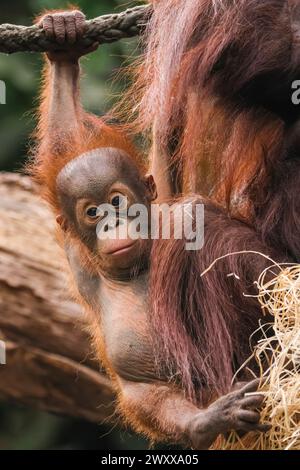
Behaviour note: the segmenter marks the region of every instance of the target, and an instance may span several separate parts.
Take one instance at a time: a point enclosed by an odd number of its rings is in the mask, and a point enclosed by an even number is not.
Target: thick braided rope
[[[87,27],[85,35],[82,39],[81,44],[87,47],[97,41],[100,43],[109,43],[117,41],[124,38],[128,38],[136,36],[142,33],[151,14],[151,7],[146,5],[129,9],[118,14],[105,15],[94,19],[87,22]],[[45,52],[49,50],[58,49],[61,47],[56,43],[47,39],[44,32],[39,27],[35,26],[28,27],[6,24],[0,25],[0,52],[4,53],[25,52]]]

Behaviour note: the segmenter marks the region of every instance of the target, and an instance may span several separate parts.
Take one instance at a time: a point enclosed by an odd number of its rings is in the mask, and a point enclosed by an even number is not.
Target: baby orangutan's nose
[[[117,220],[112,220],[105,224],[104,228],[103,226],[103,231],[105,232],[109,232],[108,231],[116,228],[123,224],[123,223],[124,222],[119,219],[115,219]]]

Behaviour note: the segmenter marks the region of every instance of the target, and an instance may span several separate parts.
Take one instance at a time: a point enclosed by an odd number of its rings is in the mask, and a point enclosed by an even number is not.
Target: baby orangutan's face
[[[117,149],[104,148],[98,149],[78,157],[67,164],[58,176],[57,183],[59,196],[61,201],[62,213],[58,218],[60,225],[66,230],[70,229],[84,244],[94,256],[94,259],[101,271],[109,276],[117,276],[130,271],[135,268],[143,268],[147,263],[151,249],[150,224],[150,209],[151,203],[156,197],[156,189],[152,176],[142,177],[134,163],[127,154]],[[146,208],[148,212],[147,227],[142,227],[143,235],[148,235],[142,238],[137,235],[136,231],[137,227],[135,219],[136,215],[130,215],[130,209],[136,203]]]

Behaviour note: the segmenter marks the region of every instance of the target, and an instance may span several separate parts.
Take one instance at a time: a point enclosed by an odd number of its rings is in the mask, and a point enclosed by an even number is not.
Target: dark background
[[[109,426],[105,427],[43,413],[21,407],[14,404],[0,403],[0,449],[144,449],[148,446],[147,442],[123,431]],[[6,105],[0,105],[0,171],[19,171],[24,163],[28,149],[28,137],[35,125],[34,109],[39,88],[42,57],[38,54],[19,53],[9,56],[0,54],[0,79],[6,83],[7,92]],[[111,45],[104,45],[95,53],[84,60],[83,65],[85,74],[82,81],[82,97],[84,105],[87,109],[98,114],[102,114],[109,109],[125,85],[117,75],[122,64],[130,63],[137,52],[136,40],[132,39]],[[1,0],[0,9],[0,23],[8,23],[30,25],[35,17],[44,9],[65,8],[69,3],[61,0]],[[122,10],[143,2],[123,0],[77,0],[77,4],[89,19],[104,14]]]

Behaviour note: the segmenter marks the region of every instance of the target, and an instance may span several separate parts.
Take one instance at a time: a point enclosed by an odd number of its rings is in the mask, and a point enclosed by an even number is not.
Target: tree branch
[[[133,8],[117,14],[106,15],[87,21],[87,30],[82,40],[81,44],[87,47],[97,41],[101,43],[108,43],[135,36],[140,34],[143,30],[151,14],[151,6],[146,5]],[[62,47],[46,38],[45,33],[37,25],[29,27],[6,24],[0,25],[0,52],[5,53],[26,52],[24,51],[35,52],[44,52]]]
[[[84,330],[86,326],[84,314],[79,306],[72,301],[67,288],[66,271],[64,256],[55,240],[54,231],[55,226],[52,215],[37,194],[37,188],[29,178],[15,174],[0,173],[0,339],[6,343],[6,365],[0,365],[0,399],[16,401],[23,404],[54,412],[83,418],[97,423],[110,418],[114,411],[113,403],[114,397],[109,379],[99,371],[99,366],[92,356],[89,338]]]

